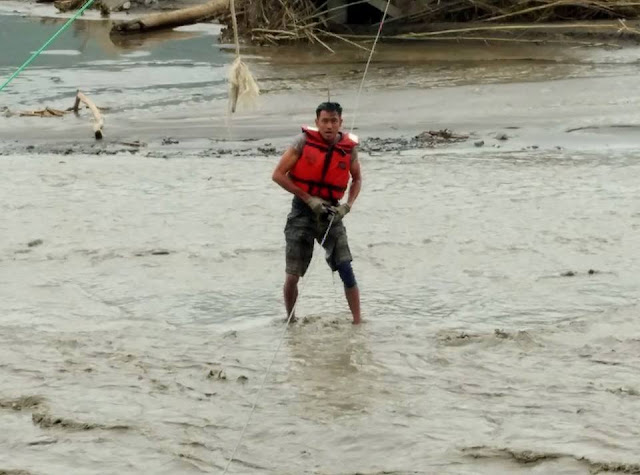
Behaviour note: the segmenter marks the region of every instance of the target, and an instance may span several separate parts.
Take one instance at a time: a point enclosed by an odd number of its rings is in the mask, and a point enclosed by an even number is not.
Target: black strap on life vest
[[[296,181],[310,185],[310,187],[323,188],[332,191],[346,191],[346,187],[342,187],[323,182],[311,180],[302,179],[296,176],[289,172],[289,176],[292,180]],[[311,188],[310,189],[309,193],[311,192]]]
[[[323,166],[321,178],[321,182],[325,182],[326,175],[330,166],[333,154],[334,147],[330,146],[327,150],[324,161]]]

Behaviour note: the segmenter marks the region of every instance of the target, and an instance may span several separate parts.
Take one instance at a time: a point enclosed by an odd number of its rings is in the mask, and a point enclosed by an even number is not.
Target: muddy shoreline
[[[227,70],[234,53],[218,41],[219,28],[204,25],[118,46],[108,39],[108,23],[82,21],[0,95],[0,106],[12,111],[70,107],[78,87],[104,109],[105,139],[95,141],[88,112],[45,118],[0,115],[0,265],[0,458],[0,474],[102,475],[106,466],[114,473],[195,474],[220,472],[238,439],[275,348],[282,344],[230,474],[436,473],[450,475],[633,473],[638,471],[640,338],[638,325],[639,261],[640,92],[637,83],[640,48],[561,48],[542,46],[380,45],[358,105],[356,95],[367,57],[348,48],[333,56],[318,48],[248,48],[244,50],[264,94],[254,109],[243,108],[227,122]],[[271,180],[274,163],[329,91],[344,106],[345,125],[361,137],[364,189],[346,220],[362,302],[364,324],[354,329],[338,278],[315,252],[299,307],[300,322],[283,332],[284,229],[292,198]],[[62,20],[0,16],[0,35],[10,31],[11,47],[0,50],[0,71],[4,75],[54,32]]]
[[[219,43],[219,28],[189,28],[168,34],[152,35],[121,47],[108,41],[109,25],[91,14],[91,19],[78,26],[83,45],[93,42],[105,51],[105,59],[92,63],[67,34],[68,49],[51,53],[71,55],[64,64],[53,55],[41,73],[37,64],[13,83],[0,104],[0,156],[53,154],[63,156],[73,154],[100,155],[129,154],[141,157],[171,158],[186,155],[213,157],[231,153],[237,156],[278,156],[302,125],[313,121],[313,109],[329,88],[345,110],[345,127],[349,129],[353,115],[357,114],[356,130],[366,154],[399,153],[415,149],[429,153],[447,149],[480,153],[574,150],[592,151],[598,148],[636,148],[637,108],[640,100],[634,80],[638,49],[633,47],[618,49],[606,47],[565,49],[548,45],[480,45],[442,44],[406,45],[380,44],[366,82],[358,110],[353,110],[366,56],[349,47],[332,56],[320,47],[302,49],[289,46],[274,48],[244,47],[245,54],[262,90],[258,106],[228,117],[225,69],[233,56],[226,45]],[[82,87],[105,112],[105,139],[98,143],[93,138],[87,113],[56,118],[19,117],[16,112],[47,107],[61,108],[72,104],[70,92]],[[190,70],[189,57],[181,57],[181,48],[190,53],[189,43],[212,50],[201,52],[197,65],[201,70],[192,82],[179,82]],[[166,75],[157,77],[153,55],[174,50]],[[419,140],[426,132],[446,130],[465,136],[464,140]],[[21,5],[26,16],[42,15],[54,7],[27,2]],[[136,84],[128,84],[127,68],[142,75]],[[59,80],[65,68],[82,71],[81,81],[72,74]],[[170,90],[182,93],[179,99],[171,99]],[[137,97],[148,90],[152,100]],[[45,92],[52,85],[60,91],[54,94]],[[16,4],[0,1],[0,9]],[[169,7],[163,4],[150,4],[149,8]],[[213,54],[217,55],[214,66],[208,61]],[[618,86],[611,91],[610,81],[614,80]],[[6,65],[16,64],[12,56]]]
[[[599,149],[635,149],[640,147],[637,137],[640,124],[634,104],[640,104],[640,94],[631,88],[634,78],[628,77],[629,87],[612,90],[603,102],[593,103],[590,89],[601,90],[609,81],[605,78],[577,79],[551,82],[478,85],[424,90],[417,96],[410,90],[386,91],[378,89],[364,93],[355,132],[360,138],[362,151],[369,154],[398,154],[412,150],[421,150],[428,154],[445,150],[476,153],[481,155],[532,151],[553,153],[560,150],[593,152]],[[214,157],[229,154],[241,157],[280,155],[303,124],[311,122],[313,109],[318,99],[311,96],[275,93],[262,96],[264,103],[259,111],[234,117],[229,125],[224,118],[210,116],[211,107],[205,103],[139,120],[128,119],[125,113],[105,114],[105,139],[94,141],[87,116],[56,118],[0,118],[0,156],[52,154],[62,156],[76,154],[108,156],[123,153],[138,157],[172,158],[181,156]],[[350,123],[350,102],[344,100],[346,129]],[[530,102],[531,90],[549,91],[534,101]],[[454,139],[428,135],[432,133],[454,133]],[[393,110],[393,104],[411,102],[411,107]],[[216,101],[212,107],[224,111],[225,101]],[[546,116],[551,109],[557,109],[552,118]],[[498,104],[509,104],[508,108],[496,109]],[[626,103],[623,108],[617,107],[620,102]],[[557,108],[563,102],[563,111]]]

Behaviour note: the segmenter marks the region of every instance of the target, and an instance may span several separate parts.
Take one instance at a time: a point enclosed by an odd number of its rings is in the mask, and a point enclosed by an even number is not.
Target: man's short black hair
[[[342,114],[342,108],[340,104],[336,102],[324,102],[319,104],[316,110],[316,117],[319,117],[322,111],[332,112],[336,112],[341,118]]]

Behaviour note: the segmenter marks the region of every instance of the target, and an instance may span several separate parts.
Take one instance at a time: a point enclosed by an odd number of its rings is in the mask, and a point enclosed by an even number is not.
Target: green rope
[[[65,30],[67,29],[70,24],[74,21],[88,8],[93,4],[95,0],[88,0],[83,7],[60,28],[44,45],[37,51],[16,71],[0,86],[0,92],[30,64]]]

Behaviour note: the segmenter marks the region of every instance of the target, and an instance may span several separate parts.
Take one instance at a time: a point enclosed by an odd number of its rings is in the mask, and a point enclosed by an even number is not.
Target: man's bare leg
[[[360,324],[361,320],[360,309],[360,299],[358,285],[350,288],[345,288],[345,295],[350,309],[353,317],[353,324]]]
[[[286,278],[283,290],[284,296],[285,305],[288,319],[292,312],[294,308],[296,301],[298,297],[298,286],[299,276],[291,274],[286,274]],[[294,322],[296,319],[295,314],[292,314],[290,322]]]

